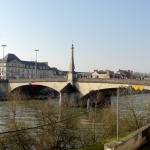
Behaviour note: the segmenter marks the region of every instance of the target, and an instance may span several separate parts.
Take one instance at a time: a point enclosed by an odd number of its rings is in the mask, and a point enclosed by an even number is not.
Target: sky
[[[48,62],[50,67],[55,67],[61,70],[69,70],[72,41],[74,45],[74,51],[75,71],[86,71],[91,72],[96,69],[101,70],[107,70],[105,69],[116,71],[120,69],[127,70],[132,70],[135,72],[150,72],[150,0],[0,0],[0,45],[6,44],[7,46],[4,51],[5,55],[12,52],[22,60],[35,61],[36,57],[35,49],[38,49],[37,58],[38,62]],[[3,58],[3,49],[1,45],[0,50],[0,58]]]

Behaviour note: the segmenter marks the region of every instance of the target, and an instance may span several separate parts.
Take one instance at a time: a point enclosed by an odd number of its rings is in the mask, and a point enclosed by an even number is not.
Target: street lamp
[[[37,79],[37,52],[40,50],[35,50],[36,54],[36,58],[35,67],[36,77]]]
[[[8,45],[1,45],[3,48],[3,66],[2,70],[3,80],[4,78],[4,53],[5,47]]]
[[[120,93],[120,89],[118,87],[117,92],[117,109],[116,107],[117,111],[117,124],[116,122],[117,126],[116,124],[117,132],[117,141],[118,141],[119,127],[119,101]]]

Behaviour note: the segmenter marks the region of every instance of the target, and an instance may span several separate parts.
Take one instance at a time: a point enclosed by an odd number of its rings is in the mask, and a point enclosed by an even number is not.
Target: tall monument
[[[75,77],[75,73],[74,69],[75,71],[74,58],[74,47],[72,43],[71,52],[71,57],[69,70],[68,75],[68,82],[70,82],[73,86],[74,84]]]

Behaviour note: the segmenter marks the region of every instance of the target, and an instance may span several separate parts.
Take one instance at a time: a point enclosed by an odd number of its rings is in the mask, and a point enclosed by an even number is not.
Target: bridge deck
[[[103,83],[118,84],[136,85],[145,85],[149,86],[150,84],[150,80],[145,80],[129,79],[110,79],[94,78],[78,78],[74,81],[77,82],[92,83]],[[30,82],[28,83],[33,82],[67,82],[67,78],[40,78],[36,79],[10,79],[9,82],[12,83],[18,83],[25,82],[23,83]]]
[[[10,79],[9,82],[12,83],[25,83],[30,82],[28,83],[33,82],[67,82],[67,78],[39,78],[35,79]]]
[[[95,78],[78,78],[77,80],[78,82],[93,83],[105,83],[116,84],[120,84],[135,85],[145,85],[149,86],[150,84],[150,80],[144,80],[130,79],[109,79]]]

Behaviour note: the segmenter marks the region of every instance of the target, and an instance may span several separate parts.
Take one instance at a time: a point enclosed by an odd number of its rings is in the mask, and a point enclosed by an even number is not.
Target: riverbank
[[[104,146],[105,142],[96,142],[96,143],[88,145],[83,148],[79,148],[78,150],[104,150]]]

